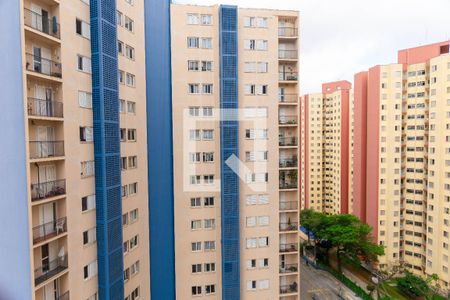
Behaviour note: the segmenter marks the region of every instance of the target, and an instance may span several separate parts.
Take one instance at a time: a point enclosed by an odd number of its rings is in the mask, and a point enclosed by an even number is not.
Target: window
[[[187,40],[187,47],[190,48],[199,48],[199,38],[197,37],[188,37]]]
[[[136,209],[131,210],[129,214],[130,222],[131,223],[132,223],[138,220],[139,214],[137,207]]]
[[[199,197],[195,197],[197,198],[191,198],[190,201],[190,206],[193,207],[201,207],[201,198]]]
[[[88,39],[90,39],[90,25],[82,20],[76,19],[76,33]]]
[[[256,40],[244,40],[244,49],[249,50],[255,50],[256,48]]]
[[[202,287],[200,286],[192,286],[192,295],[194,296],[203,294],[202,293]]]
[[[205,263],[204,266],[204,271],[207,272],[215,272],[215,263]]]
[[[215,249],[215,241],[205,241],[204,244],[205,251],[214,251]]]
[[[247,195],[246,198],[246,204],[249,205],[253,205],[257,204],[257,195]]]
[[[130,239],[130,250],[132,250],[138,246],[139,240],[139,236],[138,235],[134,236],[134,237]]]
[[[124,23],[123,19],[123,15],[120,11],[116,11],[116,17],[117,25],[122,26],[123,26]]]
[[[200,108],[198,107],[189,107],[189,116],[199,116],[200,114]]]
[[[201,48],[206,49],[212,49],[212,38],[201,38]]]
[[[199,23],[199,15],[197,14],[188,14],[187,17],[187,24],[192,25],[198,25]]]
[[[269,280],[260,280],[259,283],[259,289],[268,289],[269,287]]]
[[[123,273],[124,281],[125,282],[129,280],[130,278],[130,269],[128,268],[126,269],[125,269]]]
[[[201,273],[202,271],[202,264],[193,264],[191,267],[192,273]]]
[[[202,228],[202,224],[201,220],[191,220],[191,230],[198,230]]]
[[[214,205],[214,197],[205,197],[204,200],[204,206],[209,207],[215,206]]]
[[[189,88],[188,92],[191,94],[198,94],[200,92],[199,85],[200,84],[189,84],[188,87]]]
[[[126,140],[126,129],[124,128],[120,128],[120,140],[121,142],[125,142]]]
[[[91,210],[95,209],[95,195],[90,195],[81,198],[82,212],[90,211]]]
[[[132,156],[128,157],[128,166],[130,169],[137,168],[137,156]]]
[[[125,300],[135,300],[139,298],[140,296],[140,287],[138,287],[134,289],[130,295],[125,298]]]
[[[81,91],[78,92],[79,105],[80,107],[85,108],[92,108],[92,94],[87,92]]]
[[[256,290],[256,280],[250,280],[252,281],[247,281],[247,290]]]
[[[77,55],[77,66],[78,70],[84,72],[91,73],[91,59],[80,55]]]
[[[247,27],[254,27],[255,25],[255,18],[253,17],[244,17],[244,26]]]
[[[205,219],[204,222],[204,228],[207,229],[215,229],[215,219]]]
[[[205,294],[214,294],[215,292],[215,285],[213,284],[209,284],[211,285],[206,285],[205,288]]]
[[[201,15],[201,24],[204,25],[212,25],[212,15]]]
[[[250,249],[251,248],[256,248],[257,246],[257,242],[256,238],[247,238],[246,241],[246,248]]]
[[[122,225],[125,226],[129,224],[128,217],[128,213],[126,213],[122,215]]]
[[[126,57],[132,60],[136,59],[135,58],[135,49],[132,47],[128,45],[126,45]]]
[[[212,61],[202,61],[202,69],[200,69],[204,72],[208,71],[212,71]]]
[[[121,194],[122,198],[127,197],[128,193],[128,187],[129,186],[125,185],[121,187]]]
[[[205,175],[203,176],[204,184],[206,184],[210,185],[214,183],[214,175]]]
[[[198,140],[196,141],[200,140],[200,130],[198,129],[191,129],[189,132],[189,136],[190,140]]]
[[[126,112],[125,109],[125,100],[121,99],[119,99],[119,111],[120,113],[124,113]]]
[[[192,185],[196,185],[200,184],[200,179],[201,179],[200,175],[191,175],[190,178],[190,184]]]
[[[203,116],[205,117],[209,117],[213,116],[213,108],[211,107],[203,107]]]
[[[125,76],[124,71],[120,70],[118,70],[118,79],[120,84],[125,84]]]
[[[80,127],[79,130],[80,138],[80,142],[92,142],[93,140],[93,127]]]
[[[205,129],[202,131],[203,135],[203,140],[213,140],[214,132],[214,130],[212,129]]]
[[[190,61],[192,60],[188,61],[188,71],[199,71],[199,61]]]
[[[84,279],[86,280],[90,278],[91,278],[97,274],[97,260],[94,261],[85,266],[84,267]]]
[[[190,163],[196,163],[200,162],[200,152],[192,152],[194,153],[189,153],[189,159]]]
[[[134,21],[130,18],[127,16],[125,16],[125,22],[124,27],[131,32],[133,32],[134,28]]]
[[[83,245],[91,244],[95,242],[96,240],[96,227],[92,228],[83,232]]]
[[[258,222],[260,226],[265,226],[269,225],[269,216],[259,216],[258,218]]]
[[[256,268],[256,259],[250,259],[252,260],[247,260],[247,269],[252,269]]]
[[[256,63],[254,62],[245,62],[244,65],[244,72],[249,73],[255,73],[256,71]]]
[[[136,103],[131,101],[128,101],[127,104],[128,113],[130,113],[135,114],[136,112]]]
[[[191,249],[193,252],[197,252],[202,250],[201,247],[202,243],[200,242],[192,242],[191,245]]]
[[[133,6],[134,4],[134,0],[125,0],[127,3]]]
[[[268,63],[266,62],[258,62],[257,67],[258,65],[257,72],[260,73],[267,73],[268,71]]]
[[[204,152],[203,155],[203,162],[214,162],[214,152]]]
[[[85,162],[81,162],[81,177],[83,178],[87,177],[94,176],[95,172],[94,161],[83,161]]]
[[[121,169],[122,171],[127,169],[127,157],[121,157]]]
[[[202,93],[205,94],[212,94],[213,92],[213,84],[203,84],[202,87]]]
[[[269,259],[267,258],[262,258],[264,259],[260,259],[259,262],[259,267],[262,268],[267,268],[269,265]]]
[[[87,300],[98,300],[98,296],[96,292],[95,294],[91,295]],[[82,0],[85,1],[89,1],[87,0]]]
[[[137,193],[137,183],[131,183],[130,185],[129,183],[128,190],[128,195],[132,195]]]
[[[134,87],[135,85],[135,75],[131,74],[132,73],[127,73],[126,76],[126,84],[131,87]]]
[[[136,140],[137,132],[136,134],[136,129],[128,129],[128,133],[127,135],[128,141],[130,141],[135,142]]]
[[[269,244],[269,238],[267,237],[260,237],[258,240],[259,247],[267,247]]]
[[[247,217],[246,220],[246,226],[248,227],[252,227],[256,226],[256,217]]]

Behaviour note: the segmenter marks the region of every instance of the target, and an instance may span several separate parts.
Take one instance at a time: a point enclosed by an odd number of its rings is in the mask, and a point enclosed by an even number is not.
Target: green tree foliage
[[[399,289],[406,293],[417,297],[426,295],[429,291],[429,287],[427,282],[423,279],[409,272],[406,272],[405,276],[397,279],[397,285]]]

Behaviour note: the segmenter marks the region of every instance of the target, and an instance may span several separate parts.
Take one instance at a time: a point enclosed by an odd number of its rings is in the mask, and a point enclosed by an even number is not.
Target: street
[[[310,300],[314,294],[317,300],[340,300],[344,299],[349,300],[360,300],[361,298],[357,297],[354,293],[329,273],[325,271],[316,269],[309,265],[307,266],[304,260],[301,260],[301,269],[300,291],[302,300]],[[340,293],[343,297],[338,297]]]

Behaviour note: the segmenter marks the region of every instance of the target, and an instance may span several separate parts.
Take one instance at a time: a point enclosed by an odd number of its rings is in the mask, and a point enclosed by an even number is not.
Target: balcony
[[[297,60],[298,58],[298,51],[296,50],[279,50],[279,59],[293,60]]]
[[[279,272],[283,274],[294,273],[298,272],[298,264],[282,264],[281,266],[280,264]]]
[[[29,27],[55,38],[60,39],[60,27],[56,20],[55,16],[51,17],[49,16],[43,16],[24,7],[24,24]]]
[[[298,161],[296,156],[293,157],[288,159],[280,159],[279,162],[279,167],[282,168],[293,168],[297,167]]]
[[[62,180],[58,180],[40,183],[32,184],[31,187],[31,200],[33,201],[37,201],[58,196],[63,195],[66,193],[66,180],[64,179],[60,179]]]
[[[288,104],[292,103],[293,104],[297,104],[299,100],[298,95],[296,94],[279,94],[278,96],[278,100],[280,103],[284,103]]]
[[[295,115],[280,115],[279,118],[279,125],[294,125],[298,124],[298,117]]]
[[[279,223],[279,228],[280,232],[298,231],[298,223],[296,222],[289,222],[287,223]]]
[[[53,77],[62,78],[62,67],[61,63],[57,62],[44,58],[40,56],[29,53],[26,53],[26,70]]]
[[[27,108],[29,116],[41,117],[52,118],[63,118],[63,102],[52,101],[41,99],[34,98],[28,97],[28,104]]]
[[[279,74],[279,81],[288,81],[297,82],[298,80],[298,72],[282,71],[280,71]]]
[[[36,244],[57,236],[67,232],[67,222],[66,217],[65,217],[43,224],[39,225],[33,228],[33,243]]]
[[[278,36],[281,37],[297,37],[298,35],[298,29],[294,27],[279,27],[278,30]]]
[[[280,244],[280,251],[281,253],[296,252],[298,251],[298,245],[295,243],[287,243],[283,244]]]
[[[69,291],[68,291],[63,294],[55,298],[57,299],[54,300],[68,300],[70,299],[69,295]]]
[[[297,138],[295,137],[279,137],[279,146],[297,146]]]
[[[298,285],[295,281],[294,283],[287,285],[280,285],[280,294],[286,294],[297,293],[298,291]]]
[[[29,144],[30,159],[39,159],[56,157],[60,157],[64,156],[64,141],[30,141]]]
[[[65,255],[51,261],[47,263],[43,263],[43,265],[34,271],[35,279],[35,285],[37,286],[42,283],[50,279],[51,278],[56,276],[68,268],[68,257],[69,256]],[[64,300],[69,299],[68,292],[57,299]],[[65,298],[61,298],[64,296]]]
[[[280,211],[293,210],[297,210],[298,208],[298,202],[296,201],[288,201],[284,202],[280,202],[279,205],[279,209]]]

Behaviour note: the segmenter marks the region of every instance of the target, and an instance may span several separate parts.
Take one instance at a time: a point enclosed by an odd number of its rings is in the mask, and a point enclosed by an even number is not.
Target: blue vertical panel
[[[32,298],[32,288],[31,276],[28,213],[28,198],[27,191],[25,129],[24,122],[23,68],[22,64],[21,25],[20,1],[0,1],[0,23],[1,27],[0,38],[0,54],[1,60],[0,77],[2,81],[2,90],[0,98],[0,102],[5,110],[0,115],[0,127],[5,129],[2,133],[2,142],[0,142],[0,165],[1,173],[0,188],[1,192],[0,201],[0,219],[4,227],[0,231],[0,248],[3,254],[0,258],[0,265],[4,271],[0,273],[0,299],[19,300]]]
[[[97,244],[98,272],[98,280],[99,300],[124,300],[123,271],[122,209],[121,196],[120,142],[120,128],[118,90],[117,30],[116,25],[116,0],[91,0],[90,7],[91,31],[92,74],[93,114],[94,136],[95,178],[96,200]]]
[[[239,221],[239,179],[237,174],[230,168],[226,165],[225,161],[232,155],[239,157],[238,140],[238,122],[237,118],[238,100],[238,77],[237,72],[238,58],[237,35],[237,7],[233,6],[221,5],[220,10],[220,83],[221,87],[220,92],[220,106],[222,111],[220,123],[221,135],[221,212],[222,264],[222,299],[232,300],[236,300],[240,299],[240,244]],[[222,118],[225,114],[222,110],[235,109],[235,113],[226,113],[227,117],[235,115],[233,120]]]
[[[173,151],[172,128],[171,58],[170,25],[170,0],[145,0],[146,74],[147,118],[148,164],[150,244],[150,267],[151,299],[175,300],[176,296],[175,287],[175,260],[174,237],[174,204],[173,181]]]

